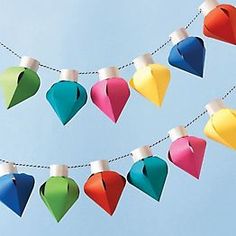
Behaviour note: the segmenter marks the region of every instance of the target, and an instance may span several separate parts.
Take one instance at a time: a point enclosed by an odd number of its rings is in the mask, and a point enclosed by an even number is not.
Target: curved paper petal
[[[40,195],[45,204],[48,208],[57,221],[58,222],[59,222],[79,197],[79,190],[78,186],[74,180],[70,178],[66,177],[50,177],[49,180],[40,187]]]
[[[152,64],[137,70],[133,77],[130,81],[130,86],[143,96],[155,104],[159,106],[161,106],[162,103],[168,87],[170,79],[170,72],[168,68],[164,66],[157,64]]]
[[[120,198],[126,182],[125,178],[117,173],[112,171],[103,171],[103,172],[95,174],[89,177],[87,181],[84,186],[84,190],[86,194],[109,214],[112,215],[114,212],[116,208]]]
[[[157,157],[149,157],[134,163],[134,164],[131,169],[127,176],[127,179],[129,183],[145,193],[159,202],[162,192],[164,186],[168,171],[168,169],[167,165],[165,161]]]
[[[0,178],[0,201],[3,203],[18,215],[22,216],[23,213],[30,196],[34,186],[34,180],[33,176],[28,175],[24,174],[17,174],[13,173],[15,174],[8,174],[1,177]]]
[[[87,99],[87,95],[86,91],[83,86],[76,82],[68,81],[61,81],[59,82],[54,84],[47,93],[46,97],[49,102],[59,118],[64,125],[70,121],[74,116],[86,103]]]
[[[183,70],[201,77],[203,77],[203,73],[205,57],[205,51],[204,43],[202,39],[197,37],[188,37],[180,42],[172,48],[168,59],[170,64],[173,66]]]
[[[8,109],[19,103],[36,94],[40,86],[40,80],[36,72],[33,71],[29,69],[22,67],[11,67],[3,72],[0,76],[0,85],[2,88],[4,96],[5,103]]]
[[[219,40],[233,44],[236,44],[236,9],[234,6],[227,4],[222,4],[220,5],[219,5],[206,16],[204,20],[204,27],[203,32],[206,36]]]
[[[168,155],[170,161],[180,168],[198,179],[199,178],[202,165],[206,146],[206,141],[202,139],[196,137],[190,136],[185,136],[187,137],[180,138],[175,141],[171,144],[170,149]]]
[[[236,149],[236,111],[234,110],[226,109],[222,109],[213,115],[207,123],[204,129],[204,132],[207,137],[212,139],[225,145],[233,149]]]
[[[103,112],[114,122],[116,123],[124,107],[127,102],[130,95],[130,91],[127,83],[124,79],[120,78],[114,78],[111,78],[97,82],[92,88],[91,91],[91,98],[94,104]]]

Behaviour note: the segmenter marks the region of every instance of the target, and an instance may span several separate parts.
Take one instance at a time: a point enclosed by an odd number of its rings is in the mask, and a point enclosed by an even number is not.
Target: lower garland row
[[[134,186],[159,202],[168,172],[168,167],[166,162],[157,156],[153,156],[150,146],[143,146],[131,152],[134,163],[127,176],[127,181]],[[118,173],[110,170],[107,160],[99,160],[90,163],[91,171],[91,175],[86,182],[84,186],[84,193],[109,214],[112,215],[116,208],[126,183],[126,179]],[[75,181],[68,177],[68,167],[65,165],[50,165],[50,178],[41,186],[39,191],[42,199],[45,204],[54,217],[59,222],[79,197],[79,188]],[[206,142],[204,139],[188,135],[186,128],[181,125],[169,131],[169,136],[172,141],[168,154],[169,160],[175,165],[188,173],[199,180],[199,178],[206,147]],[[12,163],[2,163],[0,166],[0,201],[21,217],[32,192],[34,185],[34,177],[23,173],[17,173],[16,166]],[[210,118],[205,127],[204,132],[206,136],[231,148],[236,149],[236,110],[229,109],[224,105],[223,101],[217,99],[208,104],[206,108],[210,116]]]

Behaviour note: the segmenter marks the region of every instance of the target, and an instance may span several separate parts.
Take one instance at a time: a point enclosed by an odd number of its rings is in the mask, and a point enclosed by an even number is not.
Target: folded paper
[[[236,45],[236,9],[234,6],[227,4],[218,4],[218,2],[214,0],[206,0],[200,7],[200,8],[205,16],[204,21],[204,23],[203,32],[205,36]]]
[[[170,73],[169,69],[165,66],[159,64],[155,64],[153,60],[152,59],[150,54],[146,54],[142,56],[135,59],[134,62],[135,66],[137,70],[130,81],[130,86],[134,89],[140,94],[158,106],[161,106],[169,84],[170,78]]]
[[[108,170],[108,168],[104,169],[105,168],[101,168],[101,169],[94,171],[90,177],[89,177],[84,186],[84,190],[87,196],[90,198],[97,204],[107,212],[108,214],[113,215],[118,203],[126,183],[126,182],[125,178],[116,172]],[[94,161],[93,165],[98,165],[99,163]]]
[[[0,85],[3,91],[4,98],[5,102],[7,108],[10,108],[19,103],[35,95],[38,90],[40,86],[40,79],[36,72],[37,70],[37,66],[33,68],[29,65],[29,61],[35,61],[35,64],[38,63],[35,59],[29,58],[27,56],[25,61],[25,57],[23,57],[22,60],[21,65],[18,67],[12,67],[5,70],[0,76]]]
[[[207,109],[210,116],[210,118],[205,127],[204,130],[205,135],[209,138],[224,145],[233,149],[236,149],[236,110],[230,109],[225,106],[221,100],[215,100],[207,105],[206,108]]]
[[[94,104],[104,113],[115,123],[116,123],[120,116],[122,111],[124,108],[127,102],[130,95],[130,91],[127,83],[124,79],[120,78],[118,74],[118,70],[114,67],[109,67],[111,68],[104,68],[100,70],[99,69],[99,73],[100,81],[98,82],[92,87],[91,92],[91,98]],[[109,74],[106,73],[110,72]],[[112,70],[113,73],[111,73]]]
[[[168,167],[165,161],[156,156],[152,156],[151,151],[145,151],[150,148],[146,146],[135,150],[132,153],[135,162],[131,168],[127,176],[127,179],[129,183],[159,202],[163,190],[167,175],[168,171]]]
[[[22,216],[33,189],[34,185],[34,180],[33,176],[22,173],[21,174],[15,173],[7,173],[9,174],[5,174],[0,177],[0,201],[4,204],[19,216]]]
[[[176,128],[175,128],[170,131],[169,132],[172,141],[168,154],[169,160],[178,167],[185,171],[196,178],[199,179],[200,174],[204,156],[206,147],[206,141],[203,139],[196,137],[192,136],[188,136],[188,135],[185,128],[181,126]]]
[[[57,115],[58,117],[64,125],[68,123],[76,114],[86,103],[87,99],[87,94],[85,88],[74,80],[70,80],[70,78],[63,77],[62,80],[54,84],[49,90],[46,95],[46,97],[48,101]],[[66,74],[68,75],[68,70]]]
[[[181,29],[174,32],[171,36],[172,42],[175,37],[178,37],[178,34],[184,34],[184,37],[180,37],[178,41],[174,41],[175,44],[171,50],[169,56],[168,60],[170,65],[188,72],[198,76],[203,77],[204,64],[205,60],[205,51],[204,43],[202,39],[198,37],[189,37],[187,34],[185,29],[181,28]]]
[[[79,196],[79,190],[78,186],[74,180],[66,176],[51,176],[40,188],[40,195],[43,201],[51,213],[55,218],[58,223],[72,206],[75,203]]]

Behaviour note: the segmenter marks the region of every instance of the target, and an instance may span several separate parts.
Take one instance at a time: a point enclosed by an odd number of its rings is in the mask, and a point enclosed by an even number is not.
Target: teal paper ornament
[[[131,152],[133,159],[135,163],[133,165],[127,176],[127,179],[129,183],[145,193],[159,202],[162,192],[166,179],[168,171],[168,167],[166,162],[158,157],[154,156],[153,155],[149,146],[145,146],[134,150]]]
[[[87,94],[85,88],[78,83],[77,84],[78,76],[78,72],[74,70],[63,69],[61,72],[60,77],[61,81],[58,82],[53,85],[52,86],[47,93],[46,96],[47,99],[50,104],[63,124],[64,125],[68,123],[76,114],[86,103],[87,99]]]
[[[32,58],[24,56],[21,60],[19,67],[11,67],[5,70],[0,76],[0,85],[3,91],[4,98],[6,106],[8,109],[21,102],[35,95],[38,90],[40,86],[40,79],[36,72],[37,72],[39,66],[39,62],[36,60]]]

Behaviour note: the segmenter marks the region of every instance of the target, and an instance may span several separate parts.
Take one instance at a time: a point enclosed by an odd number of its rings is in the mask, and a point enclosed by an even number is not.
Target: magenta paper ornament
[[[198,179],[199,179],[205,151],[206,147],[206,141],[203,139],[196,137],[192,136],[188,136],[187,131],[183,126],[179,126],[169,131],[169,135],[171,140],[172,140],[172,143],[169,150],[168,156],[170,161],[177,166],[191,175]]]
[[[119,76],[119,72],[117,68],[115,67],[110,67],[106,68],[98,70],[100,81],[98,82],[92,87],[91,92],[91,98],[94,104],[104,113],[115,123],[116,123],[119,118],[124,107],[130,95],[130,91],[127,82]]]

